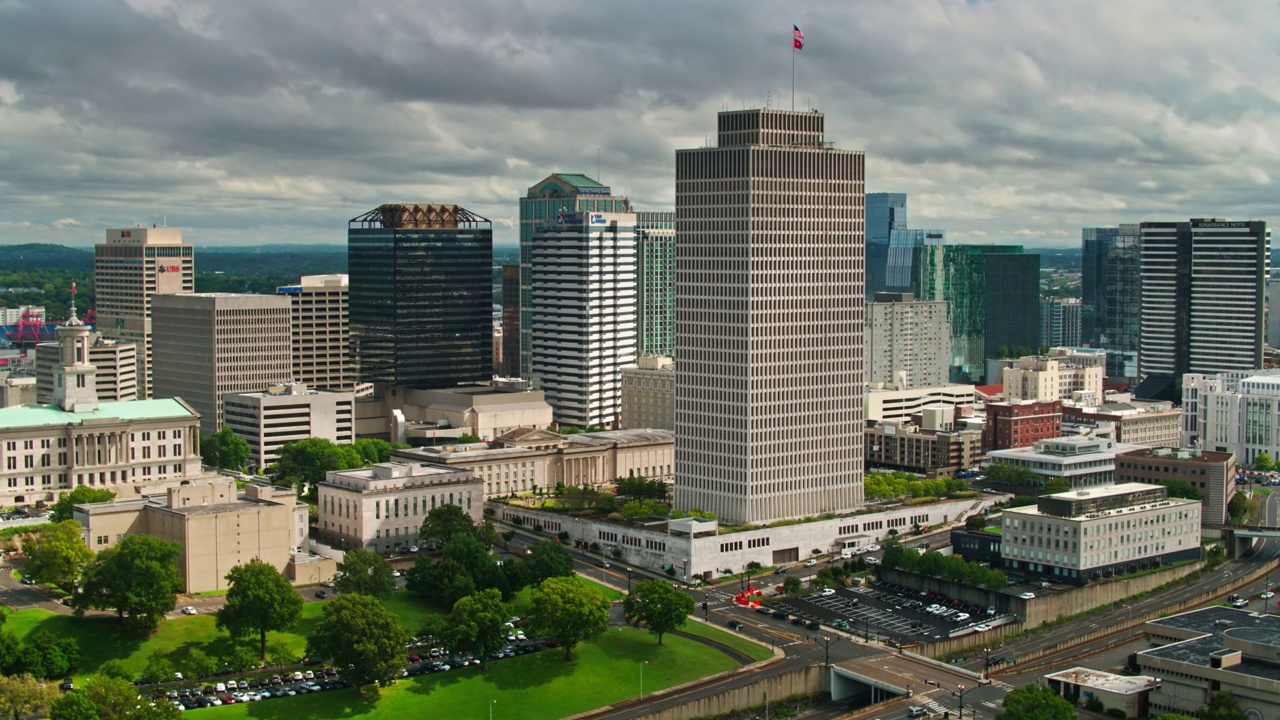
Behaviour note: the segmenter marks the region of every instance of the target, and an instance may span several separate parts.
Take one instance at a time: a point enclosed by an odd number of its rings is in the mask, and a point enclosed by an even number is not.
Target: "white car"
[[[818,561],[815,559],[811,559],[807,561],[806,560],[805,567],[812,567],[817,565]]]
[[[832,596],[836,594],[834,589],[830,588],[826,588],[821,591],[821,595],[824,597]]]
[[[881,550],[881,546],[877,544],[873,544],[867,547],[867,552],[877,552]]]
[[[1034,599],[1037,596],[1032,592],[1023,592],[1019,594],[1019,598],[1026,600]]]
[[[871,565],[873,566],[881,564],[881,560],[879,558],[872,556],[874,557],[868,557],[865,561],[867,565]]]
[[[985,632],[990,630],[992,628],[988,625],[984,624],[980,624],[973,627],[974,630],[978,632]]]
[[[515,634],[517,641],[526,641],[526,636],[523,631],[517,630]]]
[[[199,613],[194,607],[190,606],[184,606],[181,610],[182,614],[187,615],[195,615]]]
[[[1275,592],[1268,590],[1261,593],[1260,596],[1261,599],[1269,599],[1275,596]]]

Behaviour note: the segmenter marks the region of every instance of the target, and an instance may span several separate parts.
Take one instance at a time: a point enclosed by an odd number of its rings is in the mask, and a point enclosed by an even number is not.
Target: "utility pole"
[[[815,642],[823,646],[825,654],[824,661],[824,665],[829,666],[830,662],[829,655],[830,647],[837,642],[837,639],[826,636],[806,636],[808,640]]]

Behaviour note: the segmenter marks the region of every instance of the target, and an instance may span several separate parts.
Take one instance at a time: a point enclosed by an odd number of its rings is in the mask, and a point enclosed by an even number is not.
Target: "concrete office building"
[[[219,478],[206,481],[167,486],[164,493],[137,499],[74,506],[72,518],[81,524],[84,542],[96,552],[112,548],[126,535],[145,534],[183,546],[177,565],[184,579],[183,592],[194,593],[227,589],[226,576],[232,568],[258,558],[270,564],[286,576],[297,579],[292,559],[309,545],[308,506],[297,501],[293,488],[275,488],[266,483],[251,483],[239,494],[234,480]],[[331,565],[325,578],[332,578],[333,569]]]
[[[233,393],[223,397],[223,423],[248,442],[254,467],[263,469],[278,459],[279,448],[288,443],[313,437],[326,439],[338,444],[351,444],[354,440],[354,394],[350,392],[334,392],[311,389],[301,383],[288,383],[268,387],[265,392]]]
[[[1168,447],[1139,449],[1118,455],[1116,459],[1116,483],[1141,482],[1156,484],[1168,480],[1186,481],[1200,493],[1202,504],[1202,521],[1207,524],[1224,524],[1228,516],[1227,507],[1236,490],[1236,463],[1233,454]]]
[[[505,378],[516,378],[521,376],[520,365],[520,320],[521,316],[520,297],[520,266],[516,264],[502,266],[502,352],[499,364],[498,375]]]
[[[194,250],[192,245],[183,242],[181,228],[140,228],[106,230],[106,242],[95,245],[96,329],[109,339],[134,343],[137,349],[137,372],[138,398],[153,398],[151,300],[158,296],[194,292]]]
[[[525,196],[519,199],[520,219],[520,377],[536,381],[533,374],[533,319],[532,312],[534,279],[532,262],[533,238],[537,228],[557,224],[564,214],[586,217],[590,213],[631,213],[632,209],[626,197],[614,193],[612,189],[583,174],[571,173],[554,173],[528,189]]]
[[[555,422],[574,427],[617,427],[621,413],[620,369],[636,362],[636,274],[635,215],[631,213],[589,213],[583,215],[560,214],[554,223],[536,227],[529,244],[533,286],[529,304],[521,309],[529,313],[533,322],[532,373],[554,411]]]
[[[7,371],[0,371],[0,408],[15,407],[25,405],[37,405],[37,378],[25,371],[15,372]]]
[[[1264,221],[1231,221],[1215,219],[1193,219],[1188,222],[1145,222],[1140,225],[1142,286],[1139,370],[1144,379],[1135,393],[1139,398],[1178,401],[1178,386],[1184,373],[1208,374],[1261,368],[1264,327],[1264,285],[1269,263],[1269,235]]]
[[[676,379],[676,508],[710,510],[727,523],[754,523],[852,510],[863,506],[863,329],[865,322],[863,200],[864,159],[862,152],[833,149],[823,138],[824,118],[820,113],[760,109],[719,113],[717,146],[676,151],[677,269],[676,356],[681,364]]]
[[[895,385],[887,383],[874,383],[869,386],[865,395],[865,420],[871,422],[910,421],[912,417],[922,412],[924,408],[936,405],[947,405],[964,412],[971,412],[976,402],[974,385],[946,385],[935,387],[922,387],[910,389],[900,389]]]
[[[1126,483],[1040,496],[1036,506],[1008,508],[1001,515],[1001,551],[1005,567],[1075,584],[1162,564],[1200,559],[1201,506],[1199,501],[1168,497],[1168,490],[1162,486],[1137,483]]]
[[[867,193],[865,197],[866,275],[865,299],[870,302],[876,293],[886,291],[886,277],[890,239],[895,229],[907,228],[907,197],[905,193]]]
[[[88,335],[89,363],[95,367],[95,381],[98,400],[106,402],[120,402],[138,399],[137,372],[138,368],[137,347],[135,343],[106,339],[101,333],[93,332]],[[45,404],[53,403],[55,370],[61,361],[59,342],[39,343],[36,348],[36,403]]]
[[[1055,353],[1045,356],[1027,356],[1017,359],[1015,366],[1003,369],[1003,393],[1008,400],[1031,400],[1043,402],[1057,400],[1096,404],[1102,402],[1105,361],[1098,352],[1097,359],[1089,358],[1084,362],[1077,361],[1076,353],[1089,351],[1077,351],[1057,348]]]
[[[992,463],[1003,463],[1027,468],[1044,479],[1061,478],[1068,480],[1074,489],[1114,484],[1115,480],[1115,457],[1123,453],[1143,449],[1138,446],[1117,442],[1107,437],[1071,436],[1037,441],[1032,446],[990,451],[988,457]]]
[[[909,293],[883,293],[875,294],[875,301],[868,305],[868,343],[867,348],[870,383],[893,383],[903,389],[918,387],[935,387],[947,384],[950,330],[947,318],[947,304],[941,301],[923,302],[914,300]]]
[[[1136,662],[1142,673],[1160,678],[1159,686],[1149,694],[1149,712],[1155,716],[1176,713],[1193,717],[1219,693],[1228,692],[1235,697],[1243,716],[1251,720],[1263,720],[1280,717],[1280,679],[1275,670],[1280,648],[1280,615],[1256,613],[1254,609],[1238,609],[1221,606],[1209,606],[1147,622],[1143,627],[1147,639],[1154,647],[1136,652]]]
[[[1182,401],[1183,421],[1181,446],[1230,453],[1243,465],[1252,466],[1258,455],[1265,452],[1273,458],[1280,457],[1280,370],[1254,370],[1209,376],[1194,374],[1183,375]]]
[[[675,365],[672,358],[659,356],[643,356],[638,358],[636,366],[623,368],[621,372],[622,414],[622,429],[642,428],[652,428],[674,431],[675,389]]]
[[[869,422],[864,434],[867,466],[871,468],[888,468],[919,473],[932,477],[953,475],[957,471],[975,467],[982,454],[982,431],[974,429],[957,429],[951,418],[955,408],[949,406],[926,407],[919,422]]]
[[[640,355],[670,356],[674,350],[675,270],[676,217],[674,212],[636,212],[637,298],[637,350]]]
[[[420,529],[429,510],[447,505],[459,506],[476,524],[483,522],[483,492],[480,481],[469,472],[415,463],[390,462],[377,464],[367,468],[328,473],[326,480],[318,484],[318,532],[327,540],[344,549],[360,548],[383,553],[404,550],[418,545]]]
[[[1097,428],[1110,424],[1115,439],[1120,442],[1149,447],[1170,447],[1179,445],[1182,422],[1182,410],[1168,401],[1142,401],[1130,399],[1128,395],[1109,395],[1104,403],[1097,405],[1074,403],[1063,403],[1063,424],[1082,428]]]
[[[55,501],[58,493],[83,485],[108,488],[120,495],[132,494],[135,487],[200,476],[199,414],[180,399],[114,402],[98,402],[94,366],[89,363],[91,332],[75,315],[73,307],[70,320],[59,329],[60,359],[54,370],[54,405],[0,408],[0,505],[30,505]]]
[[[1280,346],[1280,278],[1268,278],[1266,282],[1266,345],[1274,348]]]
[[[45,306],[22,305],[15,308],[0,308],[0,325],[16,325],[23,321],[45,322],[46,315]]]
[[[1059,437],[1062,433],[1062,402],[1056,399],[1043,401],[1035,400],[1015,400],[1007,402],[989,402],[985,404],[986,421],[983,427],[983,446],[985,451],[1027,447],[1039,441]]]
[[[293,379],[310,387],[338,391],[354,390],[354,374],[352,370],[348,316],[349,281],[347,275],[341,274],[302,276],[298,284],[278,287],[277,294],[287,296],[291,301]]]
[[[531,428],[517,428],[504,434],[491,443],[433,446],[392,451],[394,458],[468,471],[484,482],[485,497],[502,497],[512,494],[547,492],[558,484],[595,487],[600,490],[620,477],[644,477],[668,482],[672,481],[674,438],[670,431],[643,429],[609,431],[561,436],[548,431]]]
[[[1082,345],[1082,304],[1079,298],[1042,298],[1040,310],[1040,345],[1052,347],[1063,346],[1074,347]]]
[[[1139,718],[1148,717],[1149,699],[1152,692],[1160,688],[1162,680],[1149,676],[1122,675],[1084,667],[1076,667],[1044,675],[1046,686],[1075,706],[1080,707],[1093,700],[1099,702],[1105,711],[1117,710],[1124,713],[1126,717]]]
[[[1137,381],[1138,377],[1137,361],[1140,331],[1140,313],[1133,310],[1141,306],[1141,286],[1140,233],[1138,224],[1123,224],[1118,227],[1082,228],[1082,338],[1092,346],[1107,351],[1107,376]]]
[[[222,400],[227,394],[262,391],[268,386],[292,382],[292,303],[288,296],[221,293],[198,293],[193,294],[158,296],[152,300],[155,371],[155,392],[162,397],[181,397],[201,413],[201,432],[211,434],[221,428],[223,420]]]
[[[358,381],[416,388],[443,388],[493,380],[492,340],[492,229],[490,221],[456,205],[428,204],[385,204],[348,222],[349,322]]]
[[[356,437],[377,437],[406,442],[415,437],[443,440],[468,432],[487,441],[517,427],[550,427],[553,421],[551,406],[546,403],[542,391],[486,386],[461,386],[456,388],[440,390],[426,390],[399,388],[380,397],[359,397],[356,406]],[[398,426],[403,426],[404,436],[397,434]]]

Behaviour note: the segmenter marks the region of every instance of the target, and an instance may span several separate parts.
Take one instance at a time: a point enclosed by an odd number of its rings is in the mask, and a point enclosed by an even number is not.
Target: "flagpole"
[[[795,77],[795,66],[794,62],[795,54],[795,40],[793,39],[791,62],[791,110],[794,111],[794,101],[795,95],[794,91]]]

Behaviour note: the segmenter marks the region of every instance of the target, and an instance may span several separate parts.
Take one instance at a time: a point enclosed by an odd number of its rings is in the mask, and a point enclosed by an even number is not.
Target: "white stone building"
[[[1184,446],[1233,454],[1242,466],[1251,466],[1258,455],[1264,452],[1274,459],[1280,456],[1280,370],[1257,370],[1244,372],[1221,373],[1215,376],[1188,374],[1183,376],[1183,415],[1182,442]]]
[[[976,402],[975,386],[960,384],[902,389],[890,384],[873,384],[867,390],[865,397],[865,416],[867,421],[910,421],[913,415],[919,414],[927,407],[938,405],[948,405],[959,409],[958,415],[963,415],[971,411]]]
[[[137,373],[138,369],[137,345],[133,342],[111,340],[96,331],[88,335],[89,362],[95,367],[95,381],[98,400],[104,402],[115,402],[135,400],[139,398]],[[36,347],[37,402],[44,404],[53,403],[55,368],[60,361],[59,342],[40,343]]]
[[[1139,483],[1123,483],[1101,487],[1090,487],[1040,497],[1036,506],[1006,508],[1001,515],[1001,554],[1006,568],[1076,583],[1151,566],[1200,558],[1201,501],[1168,497],[1166,487]]]
[[[989,451],[988,457],[992,463],[1003,463],[1027,468],[1046,479],[1063,478],[1069,480],[1073,488],[1082,488],[1113,484],[1115,477],[1115,457],[1120,454],[1138,449],[1142,446],[1120,443],[1110,438],[1087,436],[1072,436],[1038,441],[1031,446]]]
[[[904,389],[947,385],[949,376],[949,360],[950,324],[947,318],[948,304],[944,301],[918,301],[909,293],[875,293],[874,301],[867,306],[867,326],[868,380],[872,383],[893,383]]]
[[[278,459],[279,448],[288,443],[313,437],[326,439],[339,444],[351,444],[354,440],[354,394],[350,392],[329,392],[312,389],[301,383],[289,383],[270,386],[265,392],[237,393],[227,394],[223,399],[224,424],[248,442],[255,467],[263,469]]]
[[[1105,353],[1093,349],[1080,351],[1058,348],[1048,356],[1028,356],[1019,358],[1014,366],[1003,369],[1003,392],[1006,399],[1048,402],[1055,400],[1071,401],[1093,405],[1101,403],[1103,398],[1103,381],[1105,374]],[[1076,359],[1083,354],[1084,362]]]
[[[417,545],[421,526],[430,510],[443,505],[459,505],[477,524],[483,520],[483,491],[480,481],[469,472],[419,463],[389,462],[360,469],[328,473],[326,480],[318,485],[318,534],[343,549],[362,548],[381,553],[400,551]]]

